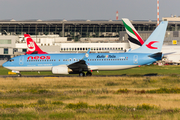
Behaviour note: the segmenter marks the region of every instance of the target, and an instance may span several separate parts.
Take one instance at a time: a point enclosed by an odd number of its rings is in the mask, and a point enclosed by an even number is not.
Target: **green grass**
[[[61,113],[51,113],[49,116],[50,119],[67,119],[74,118],[75,114],[74,116],[74,113],[68,112],[65,112]]]
[[[151,119],[155,120],[164,119],[180,119],[180,106],[179,108],[180,100],[180,81],[179,72],[180,74],[179,66],[153,66],[144,66],[136,68],[118,71],[101,71],[98,73],[94,71],[92,75],[121,75],[125,74],[130,76],[110,77],[51,77],[29,78],[23,77],[13,78],[9,77],[5,78],[0,78],[0,119],[7,120],[15,120],[24,119],[28,120],[45,119],[45,120],[64,119],[72,120],[77,119],[84,119],[88,120],[95,119],[99,119],[104,120],[113,119],[117,120],[122,119]],[[1,75],[5,74],[9,70],[0,67],[0,71]],[[163,75],[161,76],[141,76],[145,74],[153,74]],[[30,74],[32,75],[36,72],[23,72],[24,75]],[[51,72],[41,72],[42,73],[50,76]]]

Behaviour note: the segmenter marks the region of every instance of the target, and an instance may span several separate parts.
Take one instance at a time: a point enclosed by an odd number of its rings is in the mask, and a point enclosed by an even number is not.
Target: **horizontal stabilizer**
[[[177,52],[172,52],[168,53],[164,53],[163,55],[168,55],[176,53]]]
[[[147,57],[156,58],[162,57],[162,52],[157,52],[159,53],[152,54]]]

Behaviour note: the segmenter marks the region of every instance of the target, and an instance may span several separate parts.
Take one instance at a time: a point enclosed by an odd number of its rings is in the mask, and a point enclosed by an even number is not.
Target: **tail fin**
[[[29,34],[24,34],[25,39],[26,39],[28,50],[26,53],[27,54],[49,54],[41,50],[38,46],[32,39]]]
[[[128,40],[129,38],[129,42],[130,46],[133,50],[138,48],[142,46],[144,43],[143,39],[141,37],[136,30],[132,24],[129,20],[130,19],[124,18],[122,18],[123,23],[125,27],[127,33],[129,37]]]
[[[142,47],[139,48],[131,51],[128,53],[154,53],[161,52],[162,47],[166,31],[168,23],[167,21],[162,21],[160,24],[149,37],[142,46]]]

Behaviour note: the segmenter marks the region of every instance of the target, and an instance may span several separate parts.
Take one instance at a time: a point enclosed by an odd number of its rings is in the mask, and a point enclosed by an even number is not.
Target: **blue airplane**
[[[96,70],[117,70],[126,69],[130,68],[137,67],[140,65],[146,65],[162,59],[162,55],[161,50],[168,23],[167,21],[162,21],[160,25],[159,25],[145,42],[142,46],[137,49],[124,53],[90,53],[90,48],[86,53],[58,54],[34,54],[17,56],[4,63],[3,66],[4,67],[13,71],[14,72],[19,73],[18,76],[21,76],[20,72],[23,71],[52,71],[53,74],[71,74],[69,73],[79,74],[79,76],[85,76],[85,72],[86,72],[86,76],[90,76],[92,75],[91,71]]]

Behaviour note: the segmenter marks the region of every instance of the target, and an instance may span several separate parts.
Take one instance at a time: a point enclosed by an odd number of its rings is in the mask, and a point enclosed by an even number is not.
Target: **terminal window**
[[[22,52],[27,52],[27,49],[22,49]]]
[[[4,54],[8,54],[8,48],[4,48]]]
[[[0,44],[11,44],[11,40],[0,40]]]

